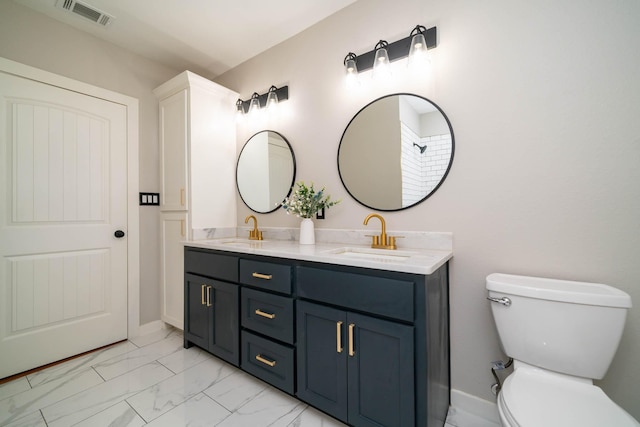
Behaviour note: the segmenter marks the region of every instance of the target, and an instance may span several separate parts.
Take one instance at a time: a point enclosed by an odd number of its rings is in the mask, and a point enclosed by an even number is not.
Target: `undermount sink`
[[[403,262],[409,259],[409,258],[421,255],[421,254],[417,252],[368,248],[348,247],[344,247],[342,248],[336,249],[326,252],[329,254],[344,257],[364,259],[368,259],[373,261],[388,262]]]
[[[265,242],[264,240],[253,240],[241,238],[232,238],[228,239],[221,240],[217,243],[227,246],[246,247],[255,247]]]

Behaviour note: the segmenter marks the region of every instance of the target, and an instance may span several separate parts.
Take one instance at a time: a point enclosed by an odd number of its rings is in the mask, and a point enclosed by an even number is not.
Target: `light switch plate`
[[[140,194],[139,201],[139,205],[142,206],[159,206],[160,202],[159,204],[160,198],[159,193],[154,193],[142,192],[138,194]]]

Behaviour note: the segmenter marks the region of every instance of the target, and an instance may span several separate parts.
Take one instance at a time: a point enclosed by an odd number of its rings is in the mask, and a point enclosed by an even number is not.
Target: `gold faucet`
[[[254,229],[249,231],[249,239],[252,240],[263,240],[262,231],[258,231],[258,222],[255,216],[254,215],[250,215],[245,218],[245,224],[248,224],[249,220],[252,219],[254,220]]]
[[[396,244],[396,236],[387,236],[386,231],[386,224],[384,219],[381,215],[377,214],[369,214],[365,219],[363,224],[367,225],[369,220],[373,217],[378,218],[381,223],[381,233],[379,236],[373,235],[372,238],[372,248],[393,250],[397,249]]]

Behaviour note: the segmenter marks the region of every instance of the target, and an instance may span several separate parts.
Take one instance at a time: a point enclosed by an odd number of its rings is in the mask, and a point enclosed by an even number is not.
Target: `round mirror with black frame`
[[[282,135],[275,131],[265,130],[254,134],[244,145],[238,158],[236,173],[236,184],[242,201],[253,211],[259,213],[269,213],[276,210],[290,193],[294,183],[296,170],[295,157],[291,145]]]
[[[431,101],[418,95],[399,93],[378,98],[364,107],[351,119],[342,136],[337,157],[339,175],[346,190],[357,202],[369,208],[380,211],[396,211],[409,208],[423,202],[439,188],[450,170],[454,154],[454,137],[451,124],[441,108]]]

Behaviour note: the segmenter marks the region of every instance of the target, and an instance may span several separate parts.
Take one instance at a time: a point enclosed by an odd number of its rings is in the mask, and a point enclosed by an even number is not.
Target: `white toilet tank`
[[[490,298],[509,298],[510,305],[492,302],[491,307],[503,349],[508,356],[531,365],[566,374],[591,379],[600,379],[604,377],[617,349],[624,327],[627,311],[631,306],[631,296],[620,290],[606,285],[494,273],[486,277],[486,284]]]

